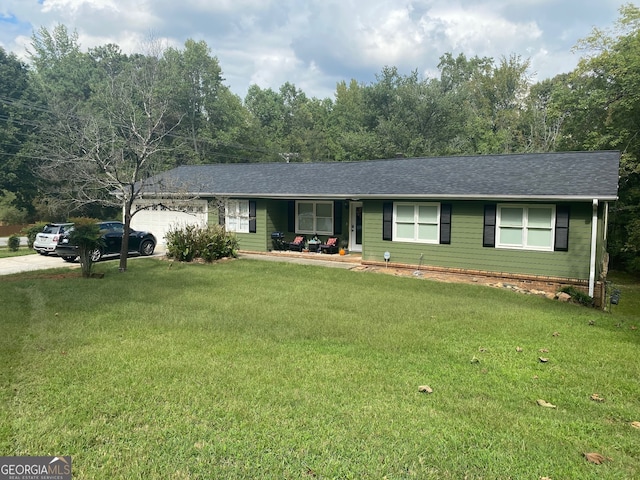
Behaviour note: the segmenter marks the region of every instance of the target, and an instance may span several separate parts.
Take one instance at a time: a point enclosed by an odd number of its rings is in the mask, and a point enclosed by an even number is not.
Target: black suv
[[[98,223],[104,244],[99,248],[93,251],[91,257],[94,262],[99,260],[105,255],[119,254],[121,249],[122,239],[124,231],[124,223],[115,221],[107,221]],[[147,256],[153,254],[156,244],[156,239],[153,234],[143,231],[130,230],[128,247],[129,253],[136,253]],[[70,231],[67,231],[64,236],[60,239],[55,250],[56,254],[68,262],[74,262],[78,257],[78,247],[69,243],[69,235]]]

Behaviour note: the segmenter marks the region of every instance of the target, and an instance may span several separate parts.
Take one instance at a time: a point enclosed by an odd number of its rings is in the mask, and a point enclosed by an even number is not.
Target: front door
[[[362,252],[362,213],[363,207],[362,202],[350,202],[350,221],[349,250],[355,252]]]

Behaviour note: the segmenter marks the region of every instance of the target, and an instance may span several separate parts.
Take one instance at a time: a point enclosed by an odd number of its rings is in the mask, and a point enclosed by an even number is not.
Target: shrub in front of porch
[[[214,261],[226,257],[237,257],[238,244],[237,239],[234,234],[226,232],[224,228],[218,225],[212,225],[204,227],[193,225],[188,225],[180,228],[174,228],[167,233],[167,256],[181,261],[190,262],[197,258],[201,258],[208,262]]]

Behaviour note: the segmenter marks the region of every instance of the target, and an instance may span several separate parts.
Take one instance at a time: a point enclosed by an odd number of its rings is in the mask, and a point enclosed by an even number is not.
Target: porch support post
[[[598,227],[597,223],[598,219],[598,199],[593,199],[592,214],[591,237],[590,267],[589,274],[589,296],[594,297],[595,283],[596,260],[597,256],[596,254],[597,246],[597,237]]]

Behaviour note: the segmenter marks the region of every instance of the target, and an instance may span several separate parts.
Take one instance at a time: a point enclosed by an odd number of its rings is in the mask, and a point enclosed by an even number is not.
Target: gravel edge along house
[[[132,228],[153,231],[160,241],[171,227],[187,224],[224,224],[228,231],[235,231],[242,251],[267,252],[274,248],[272,233],[282,232],[287,241],[302,234],[307,240],[317,235],[323,241],[335,236],[351,252],[361,254],[362,264],[386,264],[471,274],[555,282],[576,285],[593,297],[601,298],[607,270],[607,225],[609,205],[617,200],[620,154],[616,151],[594,151],[421,158],[401,158],[355,162],[221,164],[181,166],[150,178],[144,188],[144,194],[136,202]]]

